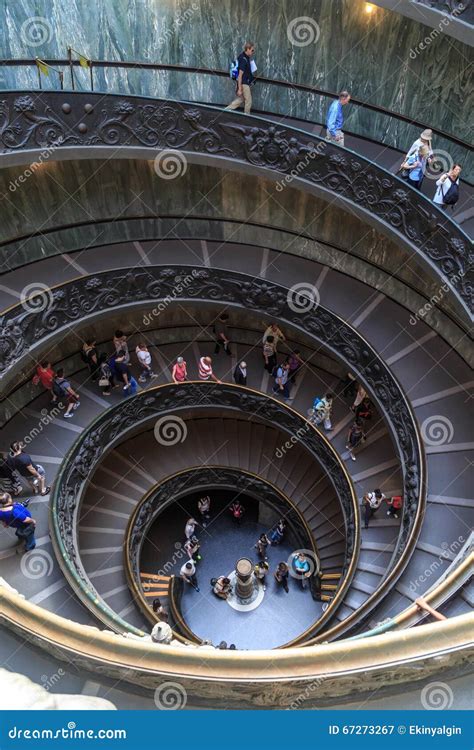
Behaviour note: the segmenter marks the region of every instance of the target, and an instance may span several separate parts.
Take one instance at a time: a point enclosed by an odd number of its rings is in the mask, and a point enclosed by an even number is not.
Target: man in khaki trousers
[[[251,67],[251,58],[255,50],[255,44],[247,42],[242,53],[238,57],[238,73],[236,93],[236,98],[225,108],[228,110],[233,110],[244,104],[244,113],[249,114],[251,110],[252,101],[251,90],[251,85],[254,79]]]

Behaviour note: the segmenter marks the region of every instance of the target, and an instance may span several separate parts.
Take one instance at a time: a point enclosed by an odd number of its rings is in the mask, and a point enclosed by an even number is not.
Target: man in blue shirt
[[[251,86],[254,80],[252,67],[256,69],[251,60],[255,50],[255,46],[252,42],[247,42],[242,53],[238,57],[238,73],[236,91],[236,98],[225,109],[232,110],[236,109],[244,103],[244,113],[249,114],[251,110],[252,101],[251,90]]]
[[[348,91],[344,90],[340,92],[338,99],[331,104],[328,110],[326,122],[327,133],[326,134],[326,139],[334,142],[341,146],[344,146],[344,134],[342,131],[344,120],[343,111],[342,107],[350,102],[350,95]]]
[[[35,532],[36,521],[31,517],[31,513],[22,503],[14,502],[8,493],[0,493],[0,520],[6,527],[15,528],[16,535],[20,541],[24,539],[25,545],[25,551],[31,551],[36,547]]]

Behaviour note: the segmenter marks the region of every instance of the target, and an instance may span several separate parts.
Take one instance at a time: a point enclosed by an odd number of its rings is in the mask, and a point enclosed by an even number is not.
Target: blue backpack
[[[237,80],[239,71],[239,66],[238,59],[234,59],[230,64],[229,71],[230,78],[233,80]]]

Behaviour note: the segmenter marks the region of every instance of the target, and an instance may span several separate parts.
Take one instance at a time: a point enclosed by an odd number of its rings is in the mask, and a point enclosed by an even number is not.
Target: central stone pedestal
[[[250,599],[252,597],[254,590],[254,581],[253,564],[251,560],[247,558],[242,558],[237,561],[235,570],[236,572],[236,593],[240,600]]]

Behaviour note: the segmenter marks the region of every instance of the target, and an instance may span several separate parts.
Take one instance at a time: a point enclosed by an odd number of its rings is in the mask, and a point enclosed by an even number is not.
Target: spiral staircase
[[[167,678],[187,691],[188,705],[208,707],[219,693],[228,708],[254,705],[257,689],[265,707],[285,707],[309,684],[321,680],[309,705],[336,705],[348,701],[356,679],[366,697],[383,674],[392,693],[441,673],[460,681],[468,668],[472,600],[472,416],[472,357],[468,335],[473,305],[468,227],[442,215],[422,196],[403,196],[401,186],[374,157],[372,143],[370,155],[330,147],[334,167],[371,174],[367,185],[352,187],[317,161],[295,179],[291,190],[312,195],[334,213],[334,244],[308,235],[302,248],[294,239],[282,246],[285,229],[264,218],[237,231],[227,228],[238,196],[227,193],[227,209],[194,216],[167,217],[158,225],[149,206],[128,218],[126,200],[115,228],[102,202],[93,215],[67,227],[59,214],[34,235],[11,219],[2,233],[2,354],[3,360],[2,449],[22,438],[54,487],[50,498],[33,497],[30,506],[37,523],[37,550],[19,559],[9,530],[0,537],[2,654],[5,666],[41,679],[65,663],[63,689],[102,695],[125,707],[149,707],[155,687]],[[149,645],[141,640],[155,618],[126,556],[134,521],[145,497],[172,477],[197,466],[245,472],[289,499],[313,542],[327,578],[310,627],[275,651],[202,652],[177,632],[182,647]],[[30,110],[31,91],[8,94],[10,121],[30,122],[22,140],[13,130],[0,157],[8,178],[34,158],[44,139],[67,135],[50,158],[59,171],[63,161],[85,171],[87,160],[111,160],[126,171],[125,158],[144,168],[150,148],[164,148],[128,124],[145,99],[100,95],[106,122],[95,116],[95,97],[86,93],[51,92],[47,111]],[[219,178],[219,169],[255,175],[267,185],[292,173],[293,161],[248,145],[257,131],[274,144],[298,139],[299,159],[319,136],[304,120],[272,126],[258,119],[227,113],[222,134],[214,127],[215,109],[160,101],[169,129],[190,137],[180,144],[192,176],[202,163]],[[115,328],[126,330],[131,352],[143,337],[148,343],[158,377],[127,401],[117,392],[104,399],[79,357],[80,343],[89,336],[106,352]],[[305,361],[288,406],[272,396],[271,379],[262,366],[261,337],[270,319],[276,319],[288,337],[280,353],[299,349]],[[197,360],[213,350],[212,323],[223,308],[229,312],[233,356],[214,355],[214,371],[223,384],[187,383],[180,394],[170,383],[170,368],[177,355],[185,356],[192,382],[197,378]],[[31,383],[33,362],[48,357],[64,368],[81,394],[81,406],[68,422]],[[366,387],[375,408],[363,449],[353,463],[344,445],[353,415],[341,385],[348,370]],[[374,488],[406,498],[398,520],[380,511],[364,529],[359,499]],[[325,437],[306,420],[314,396],[335,392],[333,431]],[[335,239],[339,221],[359,232],[400,255],[346,248]],[[152,424],[168,415],[181,416],[187,439],[166,447],[156,442]],[[249,368],[248,389],[230,385],[235,364],[244,358]],[[302,309],[287,304],[303,283]],[[297,437],[282,457],[277,452],[295,433]],[[37,189],[47,189],[47,177],[37,173]]]

